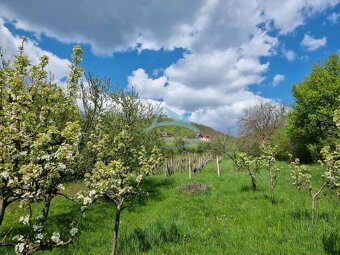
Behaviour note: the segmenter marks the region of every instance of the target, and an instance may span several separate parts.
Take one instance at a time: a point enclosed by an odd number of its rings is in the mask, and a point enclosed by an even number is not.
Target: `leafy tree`
[[[124,209],[125,201],[141,192],[139,188],[144,176],[151,172],[161,164],[161,153],[156,146],[149,154],[143,145],[136,145],[131,134],[131,130],[127,127],[113,138],[107,136],[107,135],[100,132],[102,126],[96,125],[100,135],[96,149],[98,152],[98,160],[93,170],[85,175],[87,184],[90,190],[90,195],[84,198],[85,206],[101,197],[105,197],[111,200],[114,204],[116,209],[114,231],[112,245],[112,255],[117,253],[116,245],[117,243],[121,211]],[[111,147],[106,146],[108,138],[114,140]]]
[[[140,185],[145,175],[154,172],[159,167],[162,162],[162,154],[160,150],[156,145],[157,140],[152,131],[148,132],[143,132],[152,122],[154,116],[152,108],[139,100],[138,95],[133,92],[118,91],[110,95],[112,102],[111,108],[101,114],[94,131],[89,140],[89,145],[93,150],[96,155],[96,162],[93,169],[86,173],[85,178],[86,183],[90,190],[88,195],[82,197],[85,206],[87,206],[103,196],[113,202],[116,212],[114,219],[114,226],[112,246],[112,254],[117,254],[117,242],[120,220],[120,216],[123,209],[130,204],[131,200],[141,192]]]
[[[72,172],[71,168],[74,156],[77,152],[77,147],[79,135],[79,126],[76,120],[77,111],[76,102],[77,85],[82,69],[78,65],[81,58],[81,50],[78,46],[74,48],[73,61],[66,91],[56,85],[48,76],[45,68],[48,63],[48,59],[45,55],[40,58],[40,62],[36,65],[32,65],[29,60],[24,54],[24,44],[27,38],[23,38],[23,42],[19,48],[19,54],[15,56],[13,63],[4,64],[0,71],[0,224],[2,223],[7,207],[15,201],[20,201],[20,206],[28,209],[29,213],[21,218],[21,222],[29,226],[26,230],[7,245],[14,246],[17,254],[32,254],[40,250],[48,250],[69,242],[63,242],[56,238],[60,233],[56,233],[52,239],[47,238],[43,231],[43,221],[47,216],[50,202],[63,188],[62,184],[66,175]],[[32,204],[42,201],[46,204],[43,213],[35,225],[33,219]],[[76,230],[72,229],[72,235],[75,235]]]
[[[294,144],[293,143],[289,137],[287,129],[284,127],[280,128],[278,128],[270,138],[269,141],[270,145],[276,147],[276,155],[275,157],[277,160],[288,161],[292,158],[289,156],[293,154],[295,157],[297,153],[295,150]]]
[[[77,178],[83,177],[84,173],[90,170],[94,166],[96,158],[95,154],[88,145],[89,139],[93,133],[99,117],[105,110],[109,105],[110,102],[109,91],[111,87],[110,84],[110,79],[105,78],[103,79],[97,77],[90,73],[86,77],[86,83],[82,82],[80,84],[80,91],[82,102],[82,110],[80,115],[81,135],[79,143],[79,157],[76,159],[77,163]]]
[[[312,73],[305,77],[305,80],[293,86],[292,92],[295,98],[295,106],[289,115],[288,122],[288,129],[291,140],[295,142],[301,160],[306,161],[313,159],[315,160],[320,158],[320,151],[323,146],[328,145],[334,148],[336,139],[336,127],[333,118],[333,112],[339,107],[340,101],[336,99],[340,93],[340,69],[339,56],[336,54],[330,56],[323,64],[319,63],[313,67]]]

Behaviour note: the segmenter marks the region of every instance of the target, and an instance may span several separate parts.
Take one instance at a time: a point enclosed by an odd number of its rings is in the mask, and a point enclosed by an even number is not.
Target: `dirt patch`
[[[201,183],[197,183],[193,182],[195,183],[191,183],[184,185],[183,185],[179,188],[179,192],[183,193],[192,194],[207,194],[209,192],[210,188],[209,186]]]

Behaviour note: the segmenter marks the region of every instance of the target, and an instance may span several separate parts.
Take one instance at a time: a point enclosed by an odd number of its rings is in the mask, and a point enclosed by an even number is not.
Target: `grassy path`
[[[289,175],[290,170],[287,164],[281,163],[283,168],[277,189],[278,203],[273,205],[270,201],[266,176],[264,170],[259,177],[259,191],[254,193],[249,190],[250,180],[245,173],[233,172],[230,161],[223,161],[221,167],[222,176],[219,180],[216,176],[213,163],[209,165],[198,175],[193,177],[193,181],[209,185],[210,189],[207,194],[187,194],[179,192],[179,188],[189,182],[186,172],[176,174],[170,177],[160,176],[148,177],[145,186],[150,195],[140,199],[136,207],[126,209],[122,214],[121,232],[119,238],[119,249],[122,254],[271,254],[333,254],[328,252],[335,244],[340,242],[340,211],[339,198],[331,197],[323,197],[318,201],[316,215],[316,225],[310,225],[309,214],[310,202],[306,193],[295,189]],[[110,253],[114,210],[110,204],[104,201],[90,208],[80,227],[81,233],[72,245],[41,254],[81,254],[98,255]],[[53,228],[62,229],[78,215],[79,206],[60,197],[55,200],[52,204],[50,221]],[[5,227],[19,217],[23,212],[13,207],[5,219]],[[73,183],[68,185],[67,189],[68,193],[76,193],[82,183]],[[315,186],[322,172],[320,168],[315,166],[313,170],[313,179]]]

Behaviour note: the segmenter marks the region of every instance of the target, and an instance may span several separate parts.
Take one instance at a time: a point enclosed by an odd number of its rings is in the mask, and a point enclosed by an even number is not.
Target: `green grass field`
[[[317,204],[315,225],[311,225],[309,217],[310,200],[306,192],[297,190],[292,183],[290,175],[290,167],[285,163],[278,163],[283,167],[277,189],[278,202],[274,204],[270,202],[266,172],[262,170],[258,180],[259,191],[254,193],[250,189],[250,180],[245,173],[232,171],[231,161],[223,161],[221,167],[221,179],[217,178],[214,165],[210,164],[189,182],[187,172],[178,173],[170,177],[160,176],[147,177],[144,188],[149,192],[149,196],[141,198],[135,207],[125,209],[122,214],[118,248],[121,254],[276,254],[340,254],[340,203],[339,198],[322,195]],[[110,254],[113,225],[114,210],[112,204],[104,200],[90,208],[79,227],[80,233],[72,244],[39,254],[106,254]],[[51,229],[62,231],[72,221],[79,217],[79,205],[62,197],[57,197],[52,204],[49,221]],[[180,192],[180,187],[191,182],[196,182],[207,184],[210,188],[207,193],[199,194],[189,194]],[[5,218],[5,222],[2,227],[2,231],[7,228],[24,213],[24,209],[17,209],[17,205],[12,205]],[[319,186],[322,169],[314,165],[312,169],[314,186]],[[67,193],[74,194],[84,186],[80,182],[67,184]],[[13,251],[0,248],[0,254],[13,254]],[[13,229],[15,234],[19,229]]]

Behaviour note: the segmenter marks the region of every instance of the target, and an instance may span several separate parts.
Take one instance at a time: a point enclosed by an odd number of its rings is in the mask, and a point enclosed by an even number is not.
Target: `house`
[[[197,133],[196,137],[194,138],[197,139],[198,139],[202,141],[210,141],[210,139],[211,141],[210,136],[204,136],[200,133]]]
[[[211,140],[209,136],[203,136],[201,139],[201,140],[206,141],[210,141]]]

